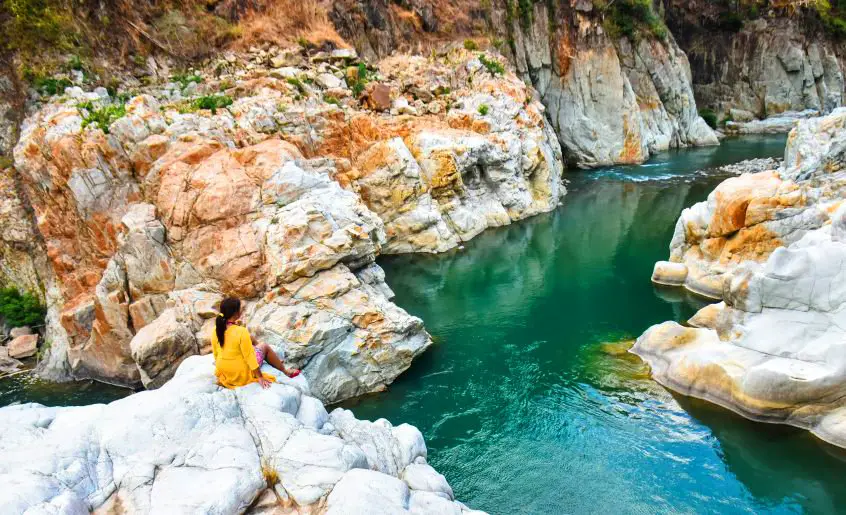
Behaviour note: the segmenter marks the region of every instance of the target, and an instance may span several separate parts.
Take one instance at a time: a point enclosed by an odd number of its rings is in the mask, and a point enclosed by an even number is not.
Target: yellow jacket
[[[246,328],[236,325],[229,325],[224,335],[224,344],[222,348],[217,337],[216,331],[212,331],[212,348],[215,361],[216,375],[221,386],[231,389],[258,381],[252,372],[259,368],[251,338]],[[275,376],[268,374],[263,374],[264,379],[275,382]]]

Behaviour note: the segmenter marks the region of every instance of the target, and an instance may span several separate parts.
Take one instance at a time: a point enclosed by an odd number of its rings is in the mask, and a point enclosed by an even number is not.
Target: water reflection
[[[846,467],[838,461],[823,463],[828,457],[817,447],[801,444],[802,434],[793,432],[792,443],[773,456],[768,426],[736,424],[733,419],[707,418],[681,404],[647,376],[644,366],[615,342],[633,339],[650,325],[669,319],[687,320],[703,303],[679,290],[656,290],[649,281],[654,261],[666,258],[675,221],[683,208],[703,199],[721,178],[695,172],[703,162],[736,161],[752,150],[727,144],[715,151],[672,154],[655,165],[667,179],[640,181],[640,176],[656,173],[650,169],[574,174],[565,204],[556,212],[482,234],[466,245],[466,249],[439,256],[400,256],[381,259],[398,304],[422,318],[438,344],[385,392],[350,404],[358,416],[408,422],[418,426],[427,438],[430,460],[450,481],[458,497],[476,507],[496,513],[690,513],[831,512],[839,503],[840,478]],[[790,461],[802,462],[796,478],[792,478]],[[768,155],[782,152],[776,139]]]

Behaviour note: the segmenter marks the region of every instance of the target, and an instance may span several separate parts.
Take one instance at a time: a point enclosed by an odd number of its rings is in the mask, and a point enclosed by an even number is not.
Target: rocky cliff
[[[378,513],[481,514],[456,501],[447,480],[426,463],[427,449],[420,431],[407,424],[393,426],[384,419],[373,422],[357,420],[348,410],[337,409],[328,414],[321,402],[311,396],[304,378],[286,379],[264,391],[256,384],[230,391],[216,385],[211,356],[195,356],[182,362],[174,378],[157,391],[142,392],[107,405],[55,408],[29,404],[0,408],[0,475],[5,485],[0,494],[0,503],[8,513],[208,513],[219,514],[244,513],[267,514],[300,513],[353,514]]]
[[[678,147],[719,144],[716,135],[698,114],[692,86],[689,63],[671,35],[618,36],[608,32],[603,12],[587,0],[520,2],[519,10],[515,2],[466,2],[460,6],[463,15],[454,18],[450,9],[413,1],[405,16],[397,15],[398,6],[377,3],[338,2],[334,8],[333,16],[340,33],[368,53],[380,55],[434,38],[455,37],[444,28],[468,35],[494,34],[500,48],[510,59],[523,79],[537,89],[569,164],[581,167],[592,167],[621,163],[641,163],[652,153]]]
[[[374,260],[382,252],[439,252],[453,248],[484,230],[555,208],[563,194],[561,152],[540,106],[517,77],[484,67],[478,54],[458,48],[430,58],[403,56],[386,59],[370,69],[348,50],[309,55],[300,50],[257,51],[250,56],[220,58],[189,81],[152,84],[130,99],[110,96],[103,87],[90,93],[72,87],[26,120],[15,153],[16,171],[35,216],[38,231],[21,238],[43,243],[47,262],[48,340],[53,344],[42,371],[49,378],[87,377],[133,386],[158,387],[190,355],[207,352],[211,319],[223,294],[235,294],[248,300],[246,320],[254,336],[275,346],[293,366],[303,367],[317,397],[329,403],[383,388],[432,343],[421,322],[390,302],[392,294]],[[362,103],[351,91],[360,88]]]
[[[750,116],[765,118],[787,111],[813,110],[826,113],[844,104],[844,45],[836,38],[828,35],[818,19],[803,13],[788,17],[763,9],[759,14],[744,21],[725,4],[716,2],[664,0],[668,25],[691,62],[693,87],[698,103],[741,122]]]
[[[682,211],[671,246],[671,263],[657,263],[654,279],[665,284],[683,284],[692,291],[725,300],[704,308],[690,320],[691,328],[669,322],[652,327],[639,338],[632,351],[650,363],[655,379],[680,393],[705,398],[754,419],[788,424],[807,429],[828,442],[846,448],[846,406],[843,395],[846,378],[844,319],[846,312],[846,208],[843,204],[846,145],[846,109],[838,109],[825,118],[802,122],[790,134],[782,168],[725,180],[704,202]]]

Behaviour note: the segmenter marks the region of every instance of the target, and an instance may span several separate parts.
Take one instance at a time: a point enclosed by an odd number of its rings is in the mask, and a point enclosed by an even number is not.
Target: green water
[[[427,439],[430,462],[446,476],[463,502],[492,513],[833,513],[846,510],[846,462],[839,451],[820,444],[804,431],[753,423],[702,402],[675,397],[648,379],[644,366],[615,342],[636,337],[651,324],[670,319],[686,320],[702,303],[674,291],[655,291],[649,280],[654,261],[666,258],[673,226],[681,209],[703,199],[722,178],[696,171],[753,157],[782,155],[784,138],[728,140],[720,147],[662,154],[647,165],[571,173],[570,193],[557,211],[480,235],[463,250],[437,256],[403,256],[380,259],[400,305],[423,319],[437,343],[386,391],[349,405],[359,417],[415,424]],[[31,401],[57,405],[108,402],[129,392],[91,382],[54,385],[20,376],[0,382],[0,405]]]
[[[694,173],[704,168],[752,157],[782,155],[784,137],[726,141],[722,147],[664,154],[642,166],[573,173],[568,196],[557,211],[480,235],[463,250],[436,256],[417,255],[381,258],[398,304],[423,319],[437,343],[386,391],[349,405],[358,417],[416,424],[427,439],[430,463],[448,478],[459,499],[476,508],[496,513],[829,513],[846,510],[846,463],[804,431],[753,423],[707,404],[676,398],[647,378],[645,367],[618,345],[603,344],[638,337],[649,325],[670,319],[686,320],[701,303],[673,291],[655,291],[649,280],[654,261],[666,258],[672,230],[681,209],[703,199],[723,177]]]

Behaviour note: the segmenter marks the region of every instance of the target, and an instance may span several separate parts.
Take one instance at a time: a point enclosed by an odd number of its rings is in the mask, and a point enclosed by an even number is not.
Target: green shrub
[[[447,86],[442,86],[440,85],[435,88],[434,93],[437,96],[449,95],[451,92],[451,88]]]
[[[295,77],[288,77],[286,80],[287,83],[295,87],[300,94],[306,95],[307,91],[302,81]]]
[[[340,105],[340,103],[339,99],[333,96],[328,96],[324,97],[324,102],[335,105]]]
[[[489,106],[486,104],[483,104],[479,105],[477,110],[480,115],[485,116],[489,113]]]
[[[463,45],[466,50],[473,51],[475,51],[479,49],[477,43],[474,41],[469,39],[465,39]]]
[[[704,108],[699,110],[698,115],[713,129],[717,129],[717,115],[712,109],[708,108]]]
[[[619,37],[624,36],[630,39],[635,40],[647,35],[651,35],[657,38],[664,40],[668,37],[669,33],[662,19],[653,11],[652,0],[618,0],[614,2],[600,2],[599,6],[605,13],[604,25],[607,32],[613,37]]]
[[[198,84],[203,82],[203,78],[195,74],[177,74],[172,76],[171,77],[171,81],[178,83],[181,87],[183,89],[193,82]]]
[[[233,99],[231,97],[224,95],[209,95],[200,97],[194,100],[193,105],[198,109],[207,110],[211,110],[213,114],[216,114],[217,109],[229,107],[233,103]]]
[[[22,293],[14,288],[4,288],[0,290],[0,315],[10,327],[33,326],[43,325],[46,314],[46,307],[41,303],[37,297],[29,293]]]
[[[533,0],[518,0],[518,6],[520,17],[521,22],[524,28],[528,28],[532,25],[533,19]]]
[[[110,125],[115,121],[126,115],[125,103],[120,103],[110,104],[97,108],[90,101],[77,105],[83,118],[82,125],[83,130],[91,124],[101,129],[104,133],[108,134]]]
[[[479,60],[484,67],[493,75],[502,75],[505,71],[504,67],[498,60],[492,59],[488,59],[485,54],[479,54]]]
[[[62,51],[70,50],[75,35],[70,15],[65,6],[53,0],[1,0],[0,6],[0,29],[4,34],[1,45],[7,49],[21,51],[26,53],[35,52],[45,44]]]
[[[73,85],[69,79],[65,78],[56,79],[51,77],[45,78],[37,78],[33,83],[33,85],[37,91],[43,95],[51,96],[65,93],[65,89]]]
[[[363,63],[359,63],[356,70],[355,77],[351,77],[348,73],[346,80],[347,82],[347,86],[351,88],[353,92],[353,96],[357,98],[362,94],[366,85],[370,80],[370,77],[366,65]]]

